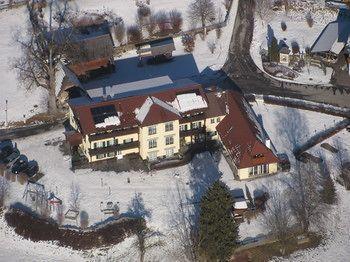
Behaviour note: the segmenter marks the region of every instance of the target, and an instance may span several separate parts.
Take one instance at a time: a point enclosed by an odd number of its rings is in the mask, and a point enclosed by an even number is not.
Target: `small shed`
[[[137,48],[137,52],[140,58],[147,57],[155,57],[163,55],[167,57],[167,58],[171,58],[172,56],[172,52],[176,50],[175,47],[174,41],[172,37],[166,37],[168,38],[159,39],[145,43],[138,45],[136,45]]]
[[[48,199],[47,197],[47,202],[49,207],[51,211],[56,211],[57,208],[62,205],[62,200],[60,198],[56,197],[54,193],[52,192],[50,192]]]
[[[231,195],[233,196],[234,202],[234,207],[233,205],[234,213],[234,217],[237,218],[241,218],[245,211],[247,211],[248,207],[244,192],[245,191],[241,188],[237,188],[232,190],[231,191]]]
[[[286,46],[282,47],[279,51],[280,59],[280,63],[285,64],[289,64],[290,62],[290,56],[291,50],[287,47]]]

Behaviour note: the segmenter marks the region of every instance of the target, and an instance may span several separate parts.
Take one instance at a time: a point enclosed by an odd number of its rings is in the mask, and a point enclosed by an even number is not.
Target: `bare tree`
[[[262,222],[269,232],[273,234],[280,242],[283,248],[282,255],[284,254],[287,242],[289,236],[289,232],[291,224],[291,214],[289,206],[287,200],[286,202],[286,197],[278,186],[274,187],[269,187],[274,189],[268,191],[269,193],[269,198],[265,206],[265,210],[262,216],[263,218]]]
[[[170,21],[170,19],[166,11],[162,10],[157,12],[155,17],[156,19],[156,23],[158,27],[160,33],[163,34],[165,33],[167,29],[167,25]]]
[[[255,0],[255,10],[259,17],[262,21],[269,22],[271,19],[273,14],[272,5],[272,0]]]
[[[0,176],[0,209],[4,207],[5,202],[10,190],[10,185],[8,181],[4,176]]]
[[[197,246],[197,235],[195,232],[195,224],[193,211],[188,203],[189,199],[182,185],[178,184],[176,186],[176,190],[173,194],[172,198],[174,201],[171,205],[170,211],[172,227],[176,235],[176,237],[181,245],[182,251],[181,253],[184,254],[189,261],[197,261],[198,257]]]
[[[123,41],[125,37],[126,31],[125,25],[123,20],[122,20],[116,24],[115,27],[115,31],[116,37],[119,43],[121,44]]]
[[[162,241],[159,240],[159,232],[154,231],[146,227],[145,222],[143,219],[139,219],[137,224],[136,235],[136,240],[134,244],[137,248],[139,251],[139,256],[140,262],[144,262],[145,258],[146,252],[154,247],[163,245]]]
[[[141,42],[142,38],[142,33],[140,29],[137,25],[130,25],[127,30],[128,42],[131,43],[137,43]]]
[[[285,179],[284,181],[287,186],[287,191],[289,198],[289,203],[292,213],[298,222],[303,233],[308,233],[310,225],[315,222],[320,226],[322,221],[325,216],[325,209],[323,204],[321,200],[321,196],[320,192],[321,182],[319,171],[315,165],[315,164],[309,162],[305,164],[301,164],[298,160],[296,163],[296,168],[295,173],[291,174],[290,179]]]
[[[154,33],[156,28],[157,22],[156,23],[157,18],[156,20],[156,15],[152,14],[149,16],[149,20],[148,23],[146,27],[147,33],[148,31],[149,36],[153,36]]]
[[[209,49],[212,55],[215,51],[216,49],[216,42],[213,40],[209,40],[207,43]]]
[[[174,32],[177,32],[181,31],[182,26],[183,22],[182,14],[178,10],[174,9],[169,12],[169,16],[170,22],[173,28]]]
[[[27,9],[29,16],[29,22],[26,35],[17,34],[14,39],[20,45],[22,52],[21,57],[15,60],[13,67],[18,71],[18,78],[25,88],[29,90],[36,86],[44,89],[48,91],[48,109],[49,113],[56,113],[58,110],[56,99],[56,73],[58,69],[58,65],[64,49],[68,42],[68,38],[61,35],[60,43],[57,43],[57,34],[67,22],[67,18],[69,9],[67,4],[68,0],[52,0],[48,1],[48,9],[49,17],[46,18],[44,9],[34,0],[27,1]]]
[[[350,161],[350,159],[349,154],[347,150],[340,139],[336,139],[334,145],[338,152],[335,154],[334,161],[337,173],[337,180],[348,190],[350,190],[350,173],[347,169],[346,167],[346,163]]]
[[[71,185],[70,190],[70,208],[75,210],[79,211],[80,207],[80,201],[81,193],[80,186],[76,183],[73,182]]]
[[[188,14],[190,22],[193,23],[200,23],[203,29],[205,34],[206,34],[206,32],[205,28],[207,24],[215,20],[216,15],[216,11],[214,3],[212,0],[194,0],[189,6]]]

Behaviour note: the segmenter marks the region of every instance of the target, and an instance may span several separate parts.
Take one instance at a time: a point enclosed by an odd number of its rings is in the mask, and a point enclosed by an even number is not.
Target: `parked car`
[[[30,178],[36,175],[39,170],[38,165],[36,162],[32,162],[28,164],[28,168],[22,172],[25,174]]]
[[[3,162],[7,164],[12,162],[16,160],[20,157],[20,153],[18,149],[14,149],[12,153],[5,158],[4,157]]]
[[[14,150],[12,146],[8,145],[5,146],[0,149],[0,160],[2,161],[6,158],[13,153]]]
[[[12,166],[11,172],[15,174],[18,174],[24,171],[28,168],[28,163],[25,159],[19,158],[14,162],[14,164]]]

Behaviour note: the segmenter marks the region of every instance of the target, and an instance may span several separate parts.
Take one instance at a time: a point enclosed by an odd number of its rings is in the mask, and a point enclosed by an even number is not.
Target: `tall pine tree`
[[[216,181],[203,197],[200,206],[201,209],[199,223],[199,252],[203,260],[212,261],[225,261],[229,259],[236,245],[236,241],[238,240],[238,226],[236,226],[232,213],[233,206],[234,202],[226,185],[220,181]]]

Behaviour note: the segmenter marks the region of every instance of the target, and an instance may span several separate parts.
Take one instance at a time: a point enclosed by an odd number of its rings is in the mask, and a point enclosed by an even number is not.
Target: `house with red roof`
[[[210,140],[218,140],[219,136],[216,131],[216,127],[225,116],[225,107],[221,102],[216,92],[205,92],[201,85],[190,81],[178,83],[169,84],[164,87],[157,87],[144,90],[138,90],[138,95],[127,93],[118,93],[117,97],[110,98],[92,99],[80,97],[69,101],[69,119],[73,130],[66,133],[67,140],[81,155],[86,157],[89,162],[115,158],[120,159],[130,154],[138,154],[144,160],[153,161],[168,158],[176,157],[183,146]]]
[[[246,100],[239,93],[231,91],[227,91],[222,95],[222,99],[225,101],[227,113],[224,119],[216,127],[220,140],[224,148],[225,154],[231,165],[234,175],[241,180],[254,178],[258,176],[272,174],[277,172],[278,164],[278,159],[274,151],[273,145],[259,122],[258,122],[254,112]]]

